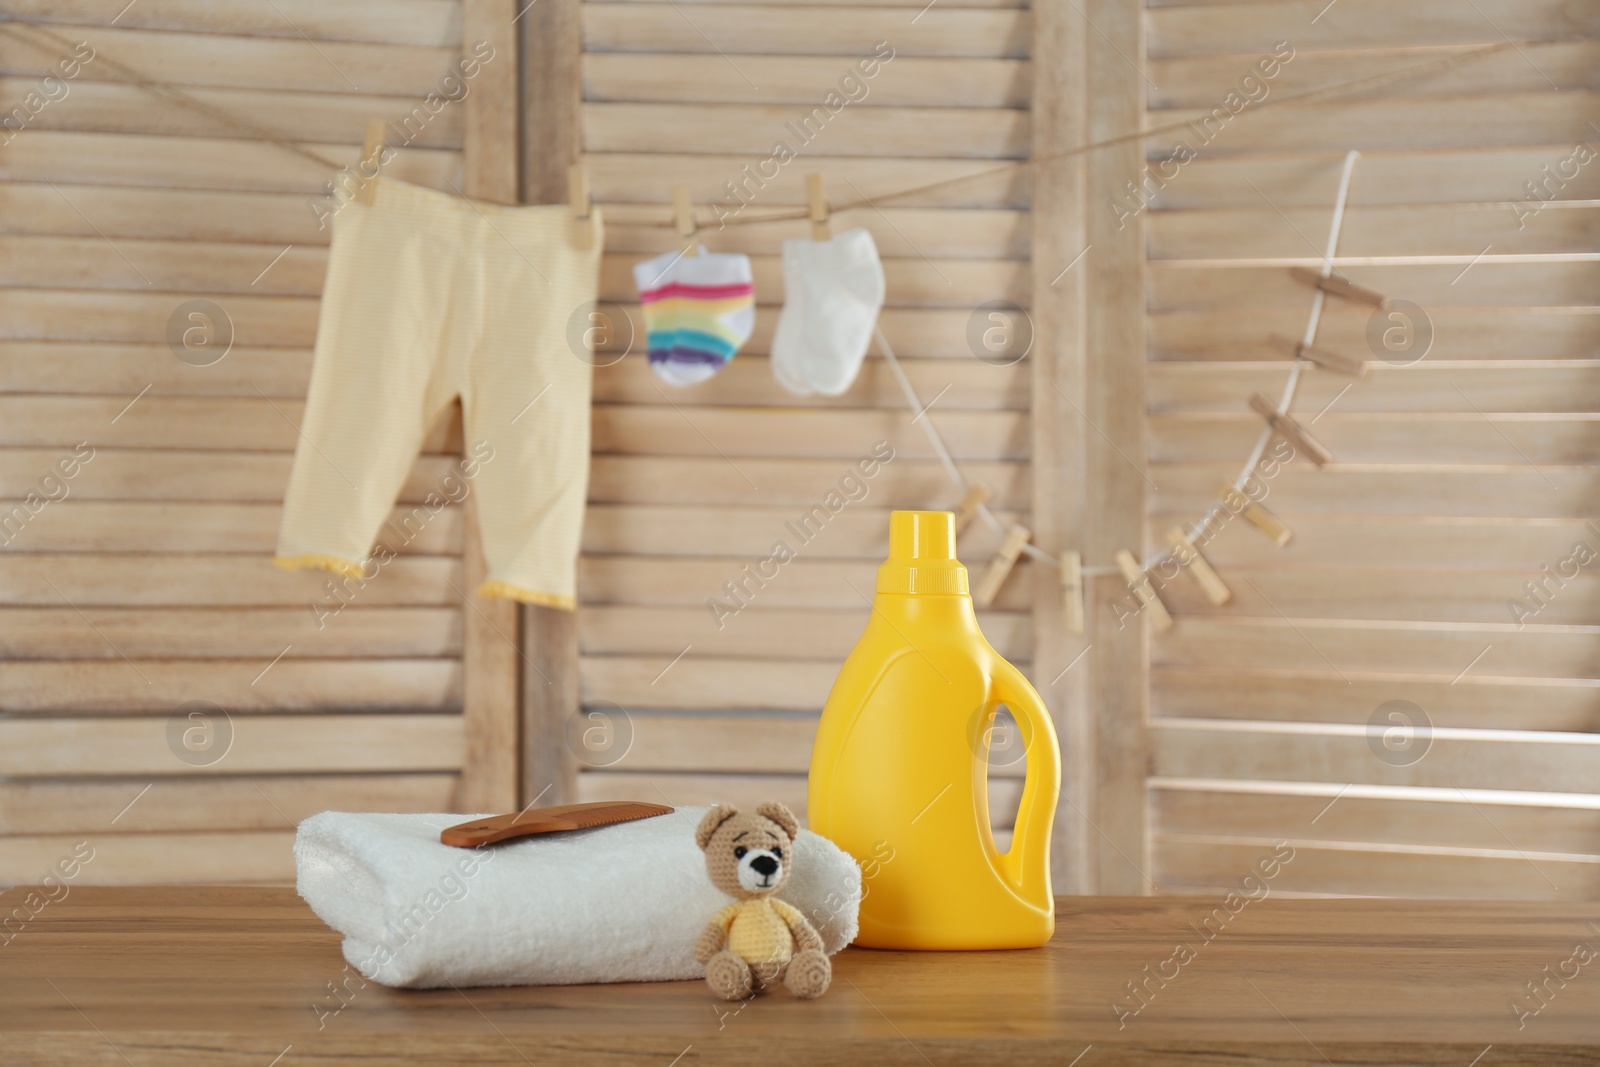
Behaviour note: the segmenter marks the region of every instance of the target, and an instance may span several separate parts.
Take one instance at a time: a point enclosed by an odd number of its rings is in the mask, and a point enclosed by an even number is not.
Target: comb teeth
[[[474,820],[443,829],[440,834],[441,843],[457,847],[473,847],[537,834],[582,829],[672,813],[673,808],[648,802],[626,801],[606,801],[542,808]]]

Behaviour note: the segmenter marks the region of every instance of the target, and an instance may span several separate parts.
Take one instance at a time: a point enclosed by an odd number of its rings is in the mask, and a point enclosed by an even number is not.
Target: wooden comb
[[[439,833],[442,844],[459,847],[474,847],[537,834],[575,830],[673,813],[672,807],[652,803],[631,801],[610,801],[583,803],[535,809],[474,820],[446,828]]]

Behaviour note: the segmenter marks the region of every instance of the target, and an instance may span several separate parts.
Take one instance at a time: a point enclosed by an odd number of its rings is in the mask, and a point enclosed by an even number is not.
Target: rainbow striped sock
[[[670,253],[634,266],[634,274],[644,312],[650,366],[661,379],[675,385],[689,385],[709,378],[726,365],[751,334],[754,319],[753,276],[749,257],[742,254],[702,254],[693,257]]]

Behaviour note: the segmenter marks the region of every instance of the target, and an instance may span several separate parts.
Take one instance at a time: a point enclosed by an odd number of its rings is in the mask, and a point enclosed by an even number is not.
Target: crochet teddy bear
[[[798,909],[776,897],[789,878],[798,821],[786,806],[776,802],[759,804],[752,814],[727,805],[712,806],[697,827],[696,842],[705,854],[707,872],[713,883],[736,901],[717,912],[695,942],[695,959],[707,966],[707,983],[720,998],[737,1001],[780,981],[797,997],[809,999],[823,995],[831,981],[831,965],[818,932]]]

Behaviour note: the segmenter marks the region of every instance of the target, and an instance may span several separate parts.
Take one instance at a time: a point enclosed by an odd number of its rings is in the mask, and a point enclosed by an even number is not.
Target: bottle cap
[[[957,560],[954,513],[945,511],[893,511],[890,518],[889,556],[878,570],[876,589],[881,593],[914,594],[968,594],[968,570]]]

